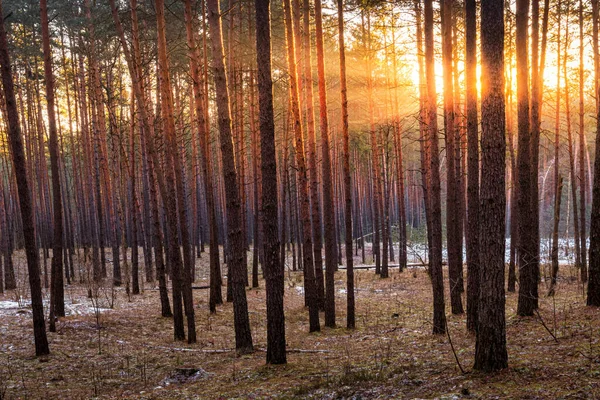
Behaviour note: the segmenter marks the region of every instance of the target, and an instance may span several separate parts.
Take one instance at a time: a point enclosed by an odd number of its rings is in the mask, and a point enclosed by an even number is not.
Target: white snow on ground
[[[14,301],[0,301],[0,310],[8,310],[21,308],[18,302]]]
[[[574,263],[574,258],[575,242],[573,238],[566,239],[561,237],[559,240],[559,265],[568,265]],[[417,263],[427,261],[428,257],[427,245],[424,243],[414,243],[408,242],[407,248],[408,263]],[[540,242],[541,263],[550,263],[551,240],[547,238],[543,238]],[[372,247],[372,243],[365,243],[366,264],[371,264]],[[506,238],[505,251],[505,260],[508,264],[510,260],[510,238]],[[399,242],[393,243],[394,251],[396,258],[398,254]],[[447,250],[444,246],[442,253],[443,260],[447,262]],[[466,260],[466,246],[463,242],[463,260]],[[358,252],[358,260],[360,260],[361,251],[359,248]],[[589,250],[589,238],[587,241],[587,247]],[[355,261],[357,258],[355,255]]]
[[[31,308],[31,301],[25,301],[21,303],[14,301],[6,300],[8,301],[0,301],[0,315],[13,315],[24,311],[29,312]],[[75,304],[65,304],[65,312],[67,316],[77,316],[94,315],[97,309],[88,301]],[[104,313],[112,310],[108,308],[99,308],[98,311]],[[48,304],[44,301],[44,307],[47,311]]]

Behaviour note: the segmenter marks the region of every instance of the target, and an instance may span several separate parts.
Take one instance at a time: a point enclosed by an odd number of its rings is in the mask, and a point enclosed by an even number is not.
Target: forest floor
[[[308,317],[304,302],[301,272],[286,272],[285,306],[288,353],[288,365],[265,366],[266,329],[264,280],[260,288],[247,290],[255,353],[239,357],[235,355],[232,306],[229,302],[220,306],[216,315],[208,313],[208,290],[194,290],[198,343],[173,342],[172,319],[161,318],[158,292],[149,283],[142,294],[128,298],[123,289],[99,288],[92,300],[88,298],[86,285],[71,285],[66,288],[67,316],[57,323],[57,333],[48,333],[52,355],[42,358],[34,358],[31,314],[25,302],[16,300],[24,291],[9,292],[0,297],[0,399],[70,398],[182,399],[259,398],[369,399],[400,398],[516,398],[539,399],[600,398],[600,310],[586,307],[581,284],[576,281],[574,269],[562,267],[555,298],[540,297],[540,316],[521,318],[516,316],[517,294],[508,292],[506,310],[509,369],[488,375],[472,371],[475,337],[467,332],[465,315],[448,315],[450,338],[463,372],[459,368],[448,337],[431,335],[432,297],[430,282],[424,268],[411,268],[402,272],[394,268],[389,279],[379,279],[372,270],[356,271],[357,330],[345,330],[345,270],[336,273],[336,304],[338,329],[323,328],[320,333],[308,334]],[[187,368],[198,369],[189,379],[180,374]],[[198,264],[202,270],[208,257],[204,254]],[[542,282],[540,295],[548,291]],[[195,285],[207,284],[201,278]]]

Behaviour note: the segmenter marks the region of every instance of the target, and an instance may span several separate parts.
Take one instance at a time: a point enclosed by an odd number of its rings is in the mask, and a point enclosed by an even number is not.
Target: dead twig
[[[554,333],[551,331],[545,323],[538,310],[535,310],[537,316],[541,324],[547,331],[552,337],[557,344],[558,342],[558,340]]]
[[[446,331],[450,346],[454,356],[457,364],[460,370],[463,375],[467,373],[465,371],[462,367],[454,347],[450,336],[448,324],[446,322]]]

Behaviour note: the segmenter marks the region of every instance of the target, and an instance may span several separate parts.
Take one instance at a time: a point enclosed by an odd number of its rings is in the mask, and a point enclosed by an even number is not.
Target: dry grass
[[[117,289],[113,310],[100,310],[100,329],[84,284],[67,288],[67,301],[72,312],[57,323],[58,332],[49,334],[52,355],[43,359],[33,357],[31,314],[24,308],[0,309],[0,399],[70,398],[186,399],[191,398],[380,398],[595,398],[600,395],[600,310],[585,307],[581,284],[566,278],[559,282],[556,297],[540,299],[540,315],[547,329],[538,318],[515,317],[517,294],[507,295],[507,334],[510,369],[487,376],[471,371],[474,349],[474,337],[465,331],[465,316],[447,316],[454,345],[466,374],[460,374],[446,336],[431,336],[431,286],[424,270],[393,271],[389,279],[379,279],[370,271],[359,271],[356,276],[357,330],[325,329],[320,333],[308,334],[308,318],[300,290],[301,280],[298,273],[287,274],[285,300],[287,340],[290,351],[286,366],[266,366],[264,352],[266,336],[264,280],[258,290],[248,290],[249,308],[256,353],[238,358],[232,350],[234,343],[231,303],[220,306],[216,315],[208,314],[207,290],[194,290],[198,343],[193,345],[172,341],[172,320],[160,318],[158,292],[147,285],[144,293],[129,300],[122,288]],[[203,368],[210,376],[187,383],[166,385],[162,382],[180,366]],[[336,274],[338,325],[345,326],[344,270]],[[108,307],[112,296],[110,289],[100,288],[98,298],[101,307]],[[6,293],[0,301],[14,300],[15,293]],[[207,256],[198,263],[202,272]],[[575,272],[563,270],[562,275],[571,276]],[[543,284],[539,292],[546,293]]]

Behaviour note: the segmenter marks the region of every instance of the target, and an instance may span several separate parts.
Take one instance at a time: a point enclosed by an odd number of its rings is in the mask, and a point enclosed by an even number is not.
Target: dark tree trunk
[[[277,185],[277,172],[275,142],[275,132],[273,102],[273,86],[271,74],[271,37],[270,14],[270,0],[256,0],[256,40],[258,75],[259,105],[261,144],[262,210],[262,221],[264,258],[263,262],[266,281],[267,322],[267,351],[266,362],[273,364],[286,364],[285,320],[283,299],[284,291],[284,283],[283,266],[280,261]]]
[[[518,207],[519,240],[518,244],[519,292],[517,314],[523,316],[531,316],[537,308],[537,275],[535,270],[537,266],[535,249],[537,245],[532,228],[533,221],[532,212],[531,179],[530,118],[528,62],[528,34],[529,0],[517,0],[516,17],[517,88],[518,116]]]
[[[18,195],[19,200],[28,271],[31,296],[36,357],[49,354],[49,349],[45,326],[40,275],[39,258],[36,241],[32,202],[30,196],[30,190],[27,176],[26,163],[18,112],[11,69],[6,30],[4,24],[4,17],[1,0],[0,1],[0,70],[6,105],[8,128],[8,132],[16,178]]]
[[[479,245],[479,144],[478,127],[476,66],[477,68],[477,11],[476,0],[465,0],[465,23],[466,53],[465,74],[466,96],[467,138],[468,153],[467,166],[467,201],[468,205],[466,242],[467,268],[467,330],[475,332],[478,319],[479,273],[480,250]]]
[[[63,266],[63,212],[60,176],[58,139],[55,108],[54,85],[54,78],[52,70],[52,56],[50,46],[50,37],[48,25],[47,0],[40,0],[40,5],[42,36],[44,59],[44,67],[48,122],[49,126],[49,138],[48,142],[52,176],[53,212],[53,252],[51,268],[51,277],[50,325],[50,331],[55,332],[55,317],[61,317],[65,316],[64,297]]]
[[[589,266],[588,277],[588,287],[587,306],[600,306],[600,118],[596,118],[596,123],[595,156],[592,195],[592,205],[590,225]],[[600,77],[600,56],[598,50],[598,29],[599,7],[598,0],[592,0],[593,16],[593,36],[594,70],[594,79],[596,83]],[[600,108],[597,103],[596,108],[597,117],[600,117]],[[596,93],[600,95],[600,85],[596,85]]]
[[[164,0],[155,0],[158,41],[157,41],[159,66],[160,100],[160,111],[163,124],[165,143],[168,148],[165,152],[165,171],[166,195],[164,199],[166,211],[166,217],[168,237],[168,257],[171,269],[173,305],[174,340],[185,340],[185,334],[182,304],[183,284],[183,266],[179,241],[178,217],[177,208],[177,193],[175,171],[174,151],[176,153],[175,127],[173,111],[173,100],[171,88],[167,51]]]
[[[227,222],[227,231],[229,251],[228,264],[229,271],[228,280],[231,284],[234,313],[234,322],[236,341],[236,348],[239,354],[251,353],[253,349],[245,287],[244,267],[245,253],[242,226],[242,210],[241,206],[231,128],[229,93],[227,85],[227,76],[224,63],[221,20],[218,0],[207,0],[207,6],[213,57],[212,62],[213,74],[217,96],[218,125],[219,129],[222,159],[222,164],[225,187]]]
[[[320,0],[315,0],[315,13],[319,12],[319,17],[315,16],[316,30],[317,64],[319,83],[319,106],[322,161],[322,180],[324,224],[325,259],[326,278],[325,281],[325,326],[330,327],[335,327],[336,323],[335,300],[335,289],[334,285],[337,256],[335,232],[335,210],[333,196],[333,187],[332,172],[331,151],[326,90],[324,59],[321,7]]]
[[[452,63],[453,59],[452,44],[452,11],[453,0],[443,0],[441,4],[442,10],[442,44],[444,88],[444,120],[447,167],[447,191],[446,206],[447,210],[446,217],[448,264],[451,304],[452,314],[463,314],[460,278],[462,267],[462,239],[460,227],[462,221],[459,217],[459,198],[460,192],[458,186],[459,178],[457,174],[456,149],[460,144],[455,141],[456,118],[455,113]]]
[[[446,332],[446,322],[442,262],[442,232],[441,199],[440,168],[436,102],[437,97],[435,83],[434,56],[433,13],[433,7],[432,0],[425,0],[424,7],[425,64],[427,88],[426,114],[427,122],[427,139],[429,146],[430,164],[426,167],[429,169],[430,185],[429,191],[431,212],[430,233],[430,251],[429,270],[431,278],[433,291],[433,334],[442,334]]]
[[[342,111],[343,168],[345,197],[345,245],[347,269],[347,329],[354,329],[356,324],[355,318],[354,270],[353,266],[352,243],[352,197],[350,173],[349,140],[347,87],[345,54],[343,0],[337,0],[338,24],[338,41],[340,52],[340,91]],[[316,0],[315,7],[315,15],[317,34],[317,43],[319,78],[319,90],[321,101],[321,110],[326,103],[323,55],[323,41],[321,7],[320,0]]]
[[[481,6],[482,101],[482,176],[480,194],[480,265],[485,267],[480,269],[479,305],[474,369],[485,371],[493,371],[508,368],[508,357],[506,347],[505,302],[505,290],[504,286],[505,274],[505,210],[506,206],[505,173],[506,144],[505,139],[504,56],[504,31],[503,2],[495,1],[482,1]]]
[[[554,217],[553,220],[552,241],[551,256],[551,278],[550,287],[548,292],[548,296],[554,296],[557,280],[559,268],[559,242],[558,244],[559,236],[560,210],[563,185],[563,180],[562,176],[559,176],[555,189]]]

